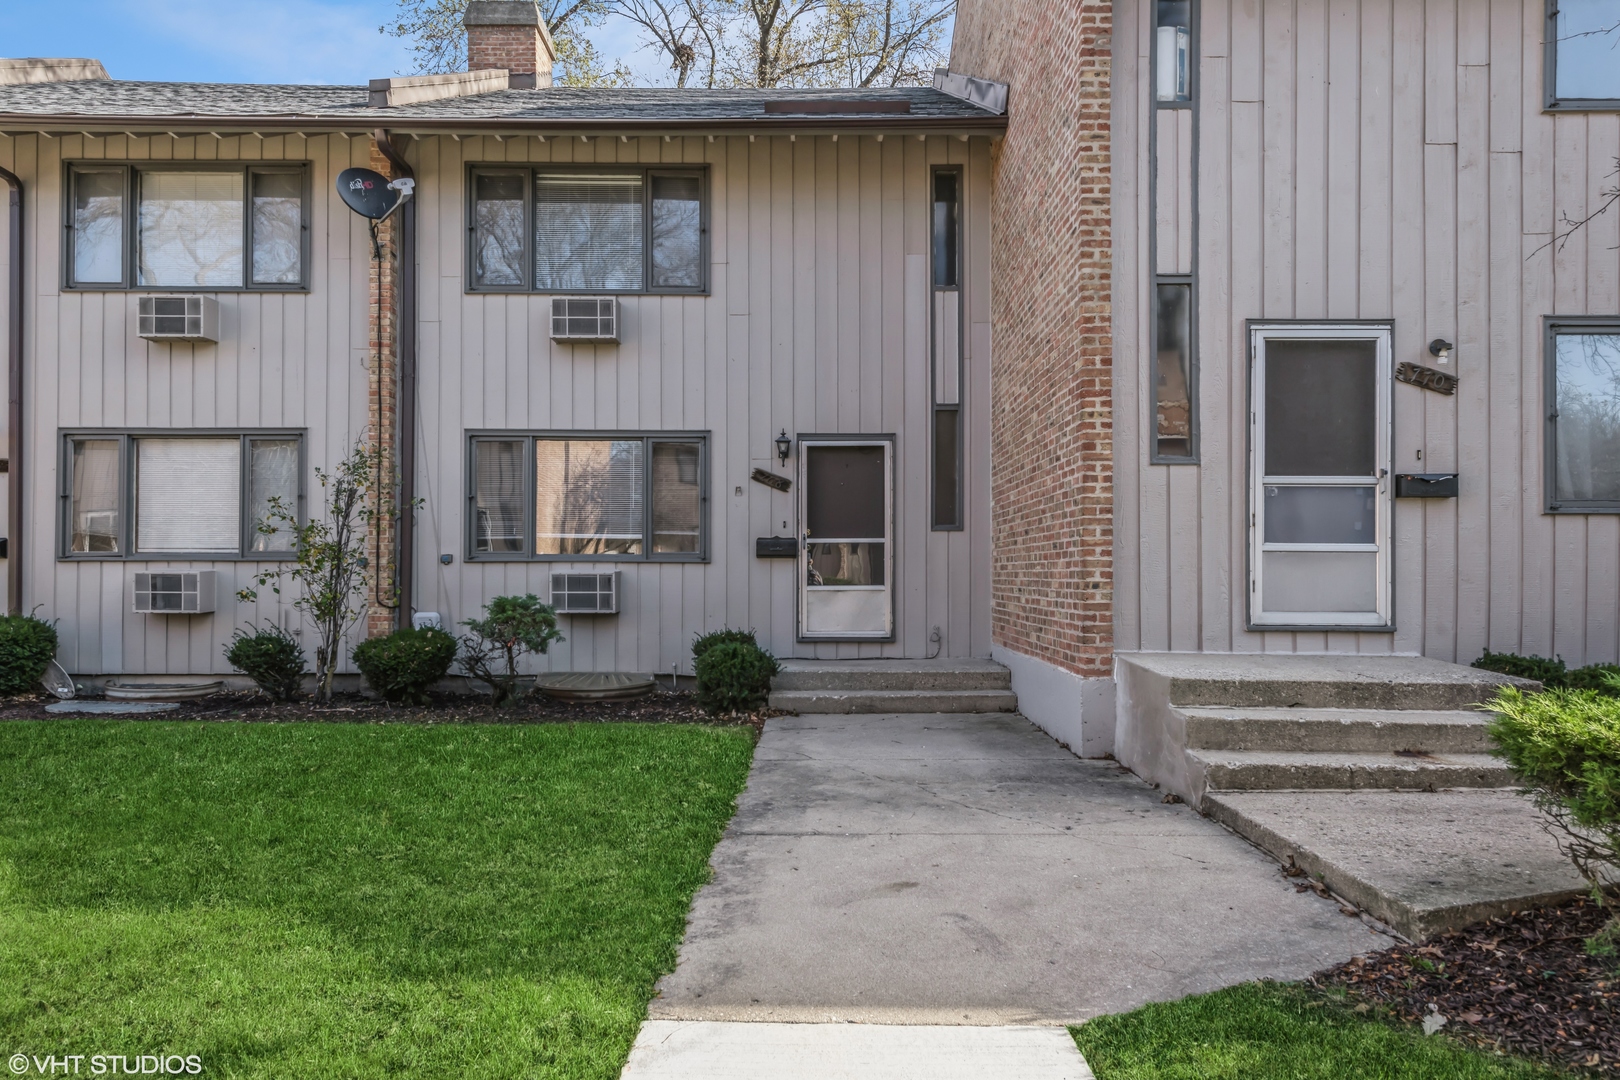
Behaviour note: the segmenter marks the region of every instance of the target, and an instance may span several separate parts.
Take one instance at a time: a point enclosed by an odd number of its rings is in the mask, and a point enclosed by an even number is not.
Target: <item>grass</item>
[[[1568,1075],[1560,1070],[1463,1046],[1441,1035],[1426,1037],[1419,1032],[1355,1014],[1340,1001],[1279,983],[1251,983],[1173,1002],[1149,1005],[1127,1014],[1100,1017],[1070,1030],[1099,1080],[1376,1080],[1550,1080]]]
[[[197,1054],[205,1076],[286,1079],[308,1077],[613,1078],[619,1073],[658,976],[672,967],[690,901],[745,779],[753,749],[749,729],[670,725],[405,725],[73,722],[0,723],[0,1058],[15,1054]]]

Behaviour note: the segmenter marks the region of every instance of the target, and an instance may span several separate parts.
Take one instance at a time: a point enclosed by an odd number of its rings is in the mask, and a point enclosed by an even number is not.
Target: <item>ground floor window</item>
[[[1620,512],[1620,319],[1580,319],[1548,320],[1546,368],[1547,398],[1546,442],[1548,511],[1554,512]]]
[[[225,432],[164,431],[71,433],[63,436],[62,498],[63,557],[286,558],[294,551],[294,536],[287,516],[297,520],[300,515],[302,435],[295,432]]]
[[[538,432],[474,434],[469,441],[468,548],[469,558],[622,559],[699,562],[707,558],[707,435],[699,433]]]

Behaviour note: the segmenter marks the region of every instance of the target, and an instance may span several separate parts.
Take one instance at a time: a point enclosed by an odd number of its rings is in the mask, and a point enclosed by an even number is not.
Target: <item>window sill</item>
[[[463,561],[468,564],[479,563],[566,563],[583,565],[600,563],[615,564],[705,564],[711,561],[708,556],[660,556],[656,557],[593,555],[536,555],[479,553],[465,555]]]
[[[313,290],[308,285],[279,287],[267,286],[138,286],[73,284],[63,286],[63,293],[120,293],[162,295],[197,294],[255,294],[286,295],[311,294]]]
[[[290,553],[277,555],[265,554],[250,555],[210,553],[187,554],[183,553],[148,553],[114,554],[75,553],[58,555],[57,561],[66,563],[83,562],[120,562],[150,564],[160,563],[221,562],[254,563],[283,563],[290,564],[296,561],[296,556]]]
[[[713,295],[711,290],[652,290],[632,291],[590,290],[584,289],[573,291],[540,291],[516,288],[489,288],[469,287],[463,291],[466,296],[523,296],[541,298],[583,296],[597,296],[630,299],[641,297],[684,297],[707,298]]]
[[[1620,514],[1620,504],[1561,504],[1545,507],[1543,513],[1547,515],[1609,515]]]
[[[1544,106],[1544,112],[1559,113],[1606,112],[1620,111],[1620,99],[1574,99],[1566,101],[1549,101]]]

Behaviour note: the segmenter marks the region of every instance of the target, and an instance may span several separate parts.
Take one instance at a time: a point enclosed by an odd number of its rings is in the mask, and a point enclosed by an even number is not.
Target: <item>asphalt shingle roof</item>
[[[930,87],[848,90],[677,89],[673,88],[584,89],[565,87],[518,89],[383,108],[369,108],[367,87],[107,81],[84,81],[0,86],[0,127],[47,121],[179,122],[260,120],[309,121],[320,128],[347,123],[362,127],[390,126],[419,121],[434,127],[451,127],[463,122],[479,127],[506,124],[523,127],[601,123],[612,126],[678,124],[683,126],[747,124],[751,126],[873,124],[896,127],[949,125],[998,126],[1004,118]],[[824,113],[766,112],[766,102],[857,102],[866,106]],[[869,111],[886,103],[895,111]]]

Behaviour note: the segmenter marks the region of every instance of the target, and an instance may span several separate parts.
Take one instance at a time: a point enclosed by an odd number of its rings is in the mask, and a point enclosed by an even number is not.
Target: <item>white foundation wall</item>
[[[1019,712],[1077,755],[1083,757],[1108,757],[1114,753],[1116,724],[1115,680],[1111,678],[1085,677],[1035,657],[998,646],[992,649],[991,658],[1009,668]]]

